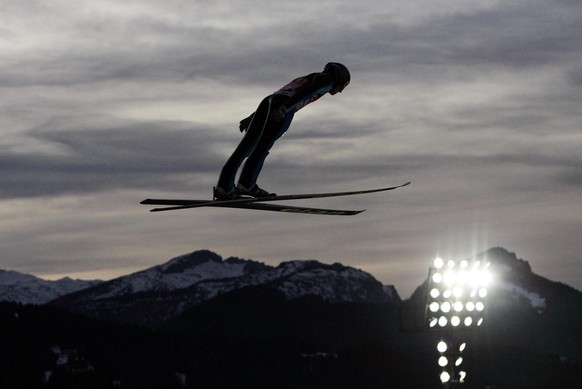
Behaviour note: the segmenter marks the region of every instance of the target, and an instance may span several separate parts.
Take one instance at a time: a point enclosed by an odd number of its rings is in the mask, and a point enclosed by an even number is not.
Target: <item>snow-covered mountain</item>
[[[486,318],[490,323],[486,330],[499,341],[508,344],[530,344],[533,338],[537,347],[547,349],[562,355],[571,355],[577,350],[582,350],[582,331],[580,325],[582,321],[582,292],[562,283],[549,280],[533,272],[528,262],[518,258],[515,254],[501,248],[494,248],[482,254],[490,260],[495,276],[488,299]],[[510,319],[514,323],[510,326],[506,325]]]
[[[18,302],[24,304],[33,304],[37,305],[44,304],[59,297],[82,290],[100,283],[102,281],[92,281],[74,280],[67,277],[56,281],[49,281],[27,274],[0,269],[0,301]]]
[[[431,387],[438,383],[436,342],[443,333],[466,343],[461,369],[468,369],[467,383],[470,387],[561,388],[578,388],[582,379],[582,332],[582,292],[534,273],[529,263],[503,248],[494,248],[476,256],[491,261],[492,280],[486,297],[485,320],[482,326],[458,331],[428,329],[424,319],[428,290],[425,281],[407,301],[401,302],[394,287],[382,285],[367,273],[339,264],[325,264],[315,261],[291,261],[275,266],[234,258],[224,259],[208,251],[201,251],[175,258],[164,264],[68,295],[43,306],[0,303],[0,347],[7,356],[2,377],[20,383],[22,371],[52,371],[56,380],[64,377],[73,382],[86,382],[93,387],[100,377],[116,377],[123,370],[124,387],[142,386],[145,381],[163,387],[176,387],[176,372],[202,386],[252,386],[259,382],[271,387],[298,386],[360,387],[364,384],[381,387]],[[81,376],[83,367],[62,366],[60,356],[78,354],[96,368]],[[92,318],[151,326],[147,330],[97,321]],[[18,387],[37,387],[40,374],[25,374],[31,384]],[[66,345],[68,353],[55,352],[55,345]],[[87,315],[71,315],[54,306]],[[413,320],[405,322],[408,311],[413,311]]]
[[[582,315],[582,307],[579,300],[582,296],[580,291],[559,282],[555,282],[534,273],[531,268],[530,264],[526,261],[517,257],[515,253],[510,252],[503,248],[497,247],[475,256],[477,260],[488,260],[491,264],[491,271],[494,275],[492,283],[489,288],[491,295],[488,299],[489,303],[498,308],[517,307],[525,308],[539,315],[552,314],[557,308],[576,302],[568,309],[572,312],[578,312]]]
[[[503,248],[491,249],[476,256],[476,260],[486,260],[491,263],[490,270],[493,276],[485,302],[485,324],[482,330],[489,336],[481,336],[489,343],[494,342],[508,346],[519,346],[532,345],[532,339],[535,339],[535,346],[560,354],[569,355],[582,348],[582,332],[579,327],[582,322],[582,292],[562,283],[549,280],[533,272],[529,263]],[[428,295],[426,280],[413,294],[407,303],[424,309],[427,293]]]
[[[530,264],[525,260],[517,258],[516,254],[508,251],[502,248],[493,248],[475,258],[479,260],[485,259],[491,262],[491,268],[495,275],[495,279],[491,289],[495,298],[494,303],[500,305],[514,305],[517,300],[527,305],[536,310],[541,314],[546,307],[547,299],[547,290],[550,285],[557,284],[538,276],[533,273]],[[545,288],[546,292],[541,291]]]
[[[203,281],[231,279],[268,268],[266,265],[254,261],[231,258],[224,260],[218,255],[210,251],[201,250],[174,258],[166,263],[157,266],[108,281],[70,297],[76,301],[87,302],[119,298],[148,293],[166,293],[190,287]]]
[[[237,289],[254,286],[262,286],[281,291],[289,301],[306,296],[317,296],[330,303],[365,302],[372,303],[401,301],[393,288],[386,288],[370,274],[357,269],[337,264],[328,265],[313,260],[284,262],[275,267],[254,261],[235,258],[223,259],[215,253],[205,250],[195,252],[175,258],[164,264],[149,269],[112,280],[82,291],[58,299],[54,304],[92,316],[110,320],[117,320],[152,325],[171,318],[196,305]]]
[[[395,287],[382,285],[372,275],[357,269],[339,264],[324,264],[314,260],[289,261],[273,266],[250,260],[235,258],[224,259],[215,253],[204,250],[180,256],[158,266],[89,287],[67,280],[52,282],[10,272],[0,272],[0,288],[3,300],[42,303],[59,296],[51,305],[99,319],[156,327],[190,310],[219,301],[218,297],[236,295],[234,299],[273,293],[280,295],[288,302],[302,301],[303,297],[314,296],[327,303],[336,304],[356,303],[370,304],[402,303]],[[478,255],[477,259],[487,258],[491,263],[491,272],[494,276],[486,302],[485,330],[492,334],[490,339],[508,344],[528,345],[533,337],[546,349],[565,353],[582,348],[582,338],[572,334],[579,334],[579,324],[582,320],[582,292],[561,283],[551,281],[532,272],[530,264],[503,248],[495,248]],[[421,310],[414,324],[422,326],[428,285],[425,281],[404,304],[406,310]],[[257,304],[254,299],[245,306]],[[75,283],[75,286],[66,287],[67,283]],[[251,292],[240,293],[251,288]]]
[[[532,309],[540,314],[544,313],[552,303],[560,303],[555,299],[558,295],[562,297],[573,294],[582,296],[581,292],[564,284],[552,281],[533,273],[530,264],[526,261],[517,257],[516,254],[500,247],[496,247],[479,254],[469,259],[484,262],[490,262],[490,271],[493,276],[489,291],[492,295],[486,300],[498,306],[514,306],[518,304]],[[427,293],[427,282],[425,281],[413,294],[410,300],[422,300]]]

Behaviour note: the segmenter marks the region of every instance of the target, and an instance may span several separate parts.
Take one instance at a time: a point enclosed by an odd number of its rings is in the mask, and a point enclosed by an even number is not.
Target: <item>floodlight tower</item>
[[[457,340],[461,331],[475,329],[481,326],[484,319],[485,299],[488,293],[487,288],[491,280],[491,275],[489,271],[490,262],[470,261],[465,260],[458,262],[451,260],[446,261],[439,257],[433,261],[433,267],[429,268],[428,293],[425,311],[426,324],[429,329],[439,331],[440,335],[437,350],[439,354],[438,364],[441,368],[440,379],[444,387],[451,387],[456,383],[463,383],[467,374],[462,368],[463,358],[463,352],[467,346],[466,342]]]

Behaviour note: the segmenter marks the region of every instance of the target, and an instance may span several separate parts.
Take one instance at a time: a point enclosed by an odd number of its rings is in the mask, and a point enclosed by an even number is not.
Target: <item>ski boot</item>
[[[213,199],[216,200],[220,201],[233,200],[242,198],[242,194],[241,196],[236,190],[232,190],[232,191],[227,193],[223,188],[218,187],[214,187],[213,190]]]
[[[277,195],[275,193],[271,193],[261,188],[256,184],[250,189],[246,189],[245,187],[238,183],[234,192],[242,197],[248,197],[248,196],[256,198],[273,197]]]

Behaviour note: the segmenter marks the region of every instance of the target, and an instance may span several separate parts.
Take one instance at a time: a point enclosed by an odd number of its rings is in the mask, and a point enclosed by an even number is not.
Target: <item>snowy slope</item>
[[[259,272],[247,274],[236,279],[217,282],[207,282],[198,286],[202,295],[217,295],[238,288],[261,285],[269,286],[280,291],[290,300],[308,296],[317,296],[326,301],[334,303],[355,302],[386,302],[390,300],[390,296],[385,293],[382,285],[370,274],[357,269],[338,264],[328,265],[313,261],[297,261],[283,262],[279,266]]]
[[[190,287],[203,281],[229,279],[238,277],[266,266],[254,261],[246,261],[235,258],[224,259],[212,252],[203,250],[177,257],[164,264],[105,282],[92,288],[65,298],[65,299],[77,302],[93,302],[101,300],[106,300],[144,294],[162,294]]]
[[[338,264],[328,265],[313,260],[283,262],[277,268],[253,261],[234,258],[223,259],[215,253],[208,251],[198,251],[171,260],[164,264],[101,284],[95,287],[61,298],[53,303],[71,310],[79,311],[93,317],[112,320],[146,323],[158,323],[173,317],[198,304],[229,292],[246,287],[259,286],[275,289],[281,292],[290,300],[308,296],[317,296],[330,303],[346,303],[351,302],[380,303],[401,301],[391,288],[387,289],[371,275],[360,270]]]
[[[197,304],[214,298],[237,289],[254,286],[265,286],[282,292],[288,300],[292,300],[307,296],[316,296],[332,303],[351,303],[355,302],[368,303],[381,303],[397,301],[392,295],[386,293],[382,284],[369,274],[360,270],[338,264],[328,265],[315,261],[291,261],[282,263],[276,267],[266,267],[258,271],[227,279],[208,279],[178,293],[163,297],[168,306],[178,307],[171,315],[179,314],[185,309]]]
[[[309,295],[317,295],[330,302],[380,301],[388,299],[388,294],[384,292],[382,285],[369,274],[359,270],[338,264],[327,265],[314,261],[295,261],[285,262],[276,267],[269,266],[255,261],[230,258],[223,260],[218,254],[204,250],[177,257],[164,264],[109,281],[75,295],[66,297],[79,302],[106,300],[134,295],[153,294],[160,294],[189,288],[187,292],[197,303],[238,288],[260,285],[269,285],[278,289],[291,299]]]
[[[12,271],[0,270],[0,301],[5,301],[16,302],[24,304],[31,304],[40,305],[57,298],[96,285],[102,281],[91,281],[73,280],[69,278],[65,278],[55,281],[49,281],[27,274]]]
[[[553,285],[551,281],[535,275],[532,271],[528,262],[518,258],[515,254],[508,251],[502,248],[493,248],[477,257],[477,259],[486,259],[491,262],[491,269],[495,275],[494,283],[490,286],[495,298],[495,303],[501,305],[514,305],[516,301],[525,304],[541,313],[547,306],[547,294]]]

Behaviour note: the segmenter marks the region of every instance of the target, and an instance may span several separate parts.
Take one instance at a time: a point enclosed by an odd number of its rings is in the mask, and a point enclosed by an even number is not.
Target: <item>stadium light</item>
[[[439,257],[434,260],[430,273],[428,289],[428,298],[426,314],[426,322],[429,328],[435,328],[440,329],[450,327],[458,327],[462,325],[466,327],[480,326],[484,321],[483,313],[485,309],[485,300],[488,293],[487,288],[491,281],[491,275],[489,271],[489,263],[478,261],[470,263],[466,259],[458,263],[453,260],[446,261]]]
[[[433,262],[433,266],[429,270],[427,301],[425,311],[425,321],[429,329],[439,331],[441,335],[437,347],[439,357],[437,362],[441,369],[439,377],[442,384],[448,387],[465,381],[467,374],[462,368],[464,360],[463,353],[467,346],[466,342],[456,342],[460,332],[475,329],[483,324],[488,288],[492,280],[489,262],[463,260],[459,262],[438,257]]]
[[[451,378],[450,374],[448,372],[444,371],[440,374],[441,383],[442,382],[444,384],[449,382]]]
[[[439,357],[437,361],[438,365],[441,369],[440,375],[439,376],[442,384],[449,386],[458,383],[463,383],[467,375],[465,371],[460,370],[464,361],[463,354],[466,348],[466,342],[458,343],[455,342],[451,332],[446,332],[440,335],[442,335],[436,347],[439,353]]]

